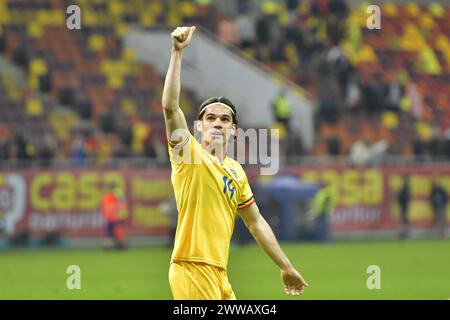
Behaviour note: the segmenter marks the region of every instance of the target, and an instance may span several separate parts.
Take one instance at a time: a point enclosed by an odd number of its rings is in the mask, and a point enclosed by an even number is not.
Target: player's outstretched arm
[[[294,267],[289,260],[281,248],[272,230],[267,222],[260,213],[256,203],[238,211],[247,227],[257,242],[272,259],[281,269],[281,276],[284,283],[285,292],[289,295],[303,295],[305,287],[309,286],[298,271]]]
[[[167,137],[169,142],[174,145],[181,143],[187,139],[189,132],[185,117],[179,106],[179,101],[181,85],[181,70],[183,50],[189,45],[196,27],[178,27],[171,33],[172,47],[170,61],[166,77],[163,91],[162,100]]]

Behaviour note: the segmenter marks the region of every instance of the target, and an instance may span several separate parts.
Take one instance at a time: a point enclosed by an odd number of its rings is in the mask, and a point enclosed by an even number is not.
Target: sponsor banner
[[[63,232],[65,237],[101,236],[105,234],[105,222],[99,211],[102,195],[109,183],[114,183],[124,191],[126,206],[120,213],[124,220],[128,235],[160,235],[167,234],[172,218],[164,209],[164,203],[173,197],[169,170],[126,170],[112,171],[90,170],[51,170],[45,171],[24,170],[15,172],[0,172],[0,229],[7,236],[26,231],[31,232],[32,236],[38,237],[49,232],[58,231]]]
[[[409,176],[411,197],[409,211],[409,215],[412,227],[421,228],[432,228],[435,224],[435,217],[430,202],[430,196],[433,180],[436,180],[450,193],[450,166],[446,166],[390,166],[359,169],[355,168],[341,167],[314,169],[303,168],[295,171],[302,178],[309,181],[327,183],[334,188],[336,196],[336,207],[331,216],[331,224],[333,231],[353,231],[397,229],[401,227],[400,210],[398,202],[398,196],[404,181],[405,177]],[[446,213],[450,219],[450,209]]]
[[[32,236],[38,237],[53,231],[60,231],[67,237],[103,236],[105,232],[105,223],[99,211],[102,194],[109,183],[113,182],[123,190],[126,200],[126,206],[121,213],[129,236],[137,235],[142,236],[166,235],[176,219],[167,209],[167,203],[173,199],[173,193],[170,181],[170,169],[154,170],[52,170],[34,170],[0,171],[0,235],[9,236],[25,231],[31,232]],[[433,178],[438,180],[443,187],[450,192],[450,165],[437,167],[431,166],[386,167],[358,169],[346,167],[308,168],[297,168],[290,171],[296,175],[308,181],[329,183],[335,190],[336,198],[336,206],[331,218],[333,231],[342,232],[397,229],[401,225],[397,195],[402,185],[405,176],[410,176],[411,190],[410,219],[414,228],[433,228],[435,223],[433,212],[429,200]],[[249,179],[255,183],[259,178],[257,172],[249,170]]]

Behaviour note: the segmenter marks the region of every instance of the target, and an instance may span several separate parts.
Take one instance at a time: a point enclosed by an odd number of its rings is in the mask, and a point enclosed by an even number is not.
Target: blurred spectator
[[[17,158],[20,160],[29,160],[33,158],[34,150],[34,146],[30,140],[22,134],[20,134],[16,137],[17,151]]]
[[[73,88],[65,86],[66,87],[61,87],[59,90],[59,102],[61,105],[68,106],[72,105],[74,101],[74,92]]]
[[[430,202],[433,209],[437,229],[440,237],[445,238],[447,234],[447,215],[448,195],[447,191],[439,184],[437,176],[434,176],[432,186],[430,197]]]
[[[0,161],[3,160],[7,160],[11,158],[11,152],[12,147],[10,139],[5,137],[0,137]]]
[[[92,103],[87,99],[81,99],[77,104],[77,111],[79,115],[82,119],[87,120],[91,119],[92,115]]]
[[[316,238],[321,241],[326,242],[330,242],[332,239],[331,235],[330,224],[331,216],[334,210],[335,204],[335,197],[333,188],[329,185],[325,184],[321,184],[320,189],[316,194],[314,198],[314,209],[315,221],[315,228]]]
[[[55,151],[57,147],[57,143],[56,140],[53,135],[47,133],[47,134],[44,135],[41,148],[40,149],[38,155],[39,160],[40,158],[40,165],[43,167],[47,167],[51,166],[52,162],[53,159],[55,155]]]
[[[364,138],[364,139],[357,140],[351,147],[349,157],[352,164],[360,166],[363,166],[368,165],[371,157],[371,150],[370,145],[368,140]]]
[[[410,180],[409,176],[406,176],[403,185],[398,194],[397,200],[400,207],[400,216],[402,224],[401,231],[400,235],[401,239],[408,239],[410,236],[410,222],[409,217],[410,193],[411,195],[410,188]]]
[[[330,77],[326,77],[320,82],[319,89],[319,94],[318,98],[320,119],[326,123],[333,124],[337,123],[339,117],[339,113],[340,95],[339,88],[335,80]]]
[[[340,87],[340,91],[341,95],[344,95],[347,89],[347,87],[351,74],[351,67],[346,53],[337,45],[335,45],[328,51],[327,58],[328,63],[331,65],[333,73],[336,75],[337,80]]]
[[[262,46],[267,45],[270,39],[270,20],[269,16],[261,15],[258,19],[256,23],[256,29],[257,43]]]
[[[110,242],[107,248],[125,249],[127,245],[125,232],[122,224],[123,220],[120,215],[120,210],[126,207],[124,192],[114,183],[108,184],[106,193],[103,195],[101,205],[100,211],[102,215],[106,221],[106,231],[109,238]]]
[[[276,122],[281,123],[289,133],[290,129],[290,123],[292,115],[292,108],[291,104],[286,96],[286,89],[281,87],[276,97],[271,101],[272,111]]]
[[[244,7],[236,19],[235,26],[236,24],[236,31],[240,40],[239,46],[243,49],[250,48],[254,46],[256,37],[255,22],[255,18],[251,11],[248,10],[247,7]]]
[[[412,147],[415,160],[416,161],[421,162],[425,160],[425,153],[426,155],[425,148],[425,144],[420,137],[418,137],[412,142],[413,146]]]
[[[339,139],[340,138],[336,136],[334,137],[329,137],[326,142],[327,144],[327,151],[328,155],[333,156],[337,156],[341,154],[341,140]]]
[[[87,159],[87,155],[86,151],[84,138],[80,135],[77,135],[74,139],[71,150],[71,158],[73,163],[78,166],[82,166],[85,165]]]
[[[352,111],[356,111],[360,110],[361,106],[361,101],[362,97],[360,84],[359,73],[355,72],[351,75],[345,92],[345,103],[348,110]]]
[[[363,99],[366,110],[369,114],[373,114],[373,113],[382,111],[384,108],[384,87],[381,79],[381,75],[378,73],[372,76],[368,75],[363,78],[362,91],[363,95]]]
[[[154,134],[152,129],[148,130],[147,134],[144,140],[144,155],[149,158],[155,158],[157,157],[157,153],[154,140],[155,140],[155,134]]]
[[[100,126],[102,131],[106,134],[115,133],[116,130],[115,121],[113,114],[110,112],[104,112],[100,117]]]
[[[394,78],[393,72],[387,70],[386,75],[385,84],[385,98],[387,111],[388,110],[396,112],[400,112],[400,102],[403,95],[403,90],[398,80]]]
[[[178,213],[176,201],[175,197],[173,197],[168,200],[164,202],[161,203],[159,207],[163,213],[164,212],[168,217],[170,222],[170,230],[168,234],[168,241],[167,243],[168,247],[173,248],[174,241],[177,227],[178,219]]]
[[[349,157],[352,164],[359,166],[363,166],[371,164],[379,164],[382,160],[388,148],[388,144],[385,140],[381,140],[371,145],[367,137],[362,139],[358,140],[351,146]]]
[[[444,132],[445,143],[446,155],[447,160],[450,160],[450,128],[449,128],[444,131]]]
[[[418,88],[416,84],[412,82],[411,82],[407,84],[406,90],[407,94],[411,103],[411,114],[418,120],[422,119],[423,107],[423,97]]]
[[[217,32],[217,36],[220,42],[224,44],[229,45],[235,46],[239,45],[241,39],[239,39],[238,34],[236,28],[235,21],[230,17],[225,17],[221,19],[220,19],[218,23]]]
[[[330,13],[334,15],[337,18],[341,20],[345,19],[347,17],[349,9],[345,1],[346,0],[330,0],[329,3],[329,9]]]

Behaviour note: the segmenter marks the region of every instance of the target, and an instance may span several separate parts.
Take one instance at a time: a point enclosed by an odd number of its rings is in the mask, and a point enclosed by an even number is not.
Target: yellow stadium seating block
[[[101,63],[100,69],[103,74],[108,75],[118,74],[118,69],[116,61],[108,59],[107,60],[103,60]]]
[[[124,99],[121,103],[121,109],[124,114],[128,115],[132,115],[136,114],[137,110],[136,106],[133,100],[131,99]]]
[[[113,16],[121,16],[124,14],[125,10],[124,4],[120,1],[114,0],[110,0],[108,3],[108,12]]]
[[[426,47],[420,51],[420,56],[418,64],[418,69],[427,74],[437,75],[442,74],[442,70],[438,60],[434,52],[430,47]]]
[[[422,27],[429,29],[435,28],[436,25],[434,20],[429,14],[425,13],[420,17],[420,23]]]
[[[38,76],[42,75],[47,73],[48,69],[45,60],[41,59],[33,59],[30,63],[30,69],[29,67],[30,73],[31,75]]]
[[[349,20],[353,23],[357,25],[358,27],[365,28],[367,27],[367,19],[368,17],[366,12],[365,11],[363,12],[356,10],[354,11],[352,11],[349,17]]]
[[[370,62],[376,62],[379,60],[378,59],[373,49],[373,48],[368,45],[363,45],[357,59],[359,63]]]
[[[429,3],[428,10],[434,17],[441,18],[444,16],[445,12],[441,4],[436,2],[434,2],[430,4]]]
[[[111,88],[116,89],[123,87],[124,81],[122,76],[117,74],[113,75],[109,75],[107,79],[108,86]]]
[[[408,13],[413,17],[418,17],[420,15],[421,11],[420,7],[415,3],[408,3],[406,7]]]
[[[44,30],[41,24],[40,23],[32,22],[34,23],[29,23],[27,26],[27,33],[30,37],[34,38],[38,38],[43,36],[44,32]]]
[[[393,3],[392,2],[388,2],[384,4],[382,8],[382,12],[386,14],[388,16],[392,17],[396,17],[398,14],[398,10],[397,6]]]
[[[144,140],[148,134],[150,130],[150,126],[143,122],[137,122],[133,127],[133,137],[132,148],[135,152],[140,153],[144,152],[143,151],[144,145]]]
[[[39,116],[43,114],[43,106],[41,101],[37,99],[33,98],[31,99],[29,99],[26,103],[26,113],[30,116]]]
[[[115,26],[115,34],[120,37],[126,36],[125,35],[128,31],[128,26],[124,23],[117,23]]]
[[[431,126],[428,123],[424,122],[420,122],[416,124],[415,128],[417,133],[421,139],[425,141],[429,141],[432,137],[432,135],[433,135]]]
[[[104,49],[105,45],[105,41],[103,37],[103,36],[96,34],[89,36],[88,42],[89,48],[94,51],[100,51]]]
[[[21,93],[19,89],[15,87],[11,87],[7,89],[7,94],[10,99],[14,101],[19,101],[21,98]]]
[[[59,11],[52,11],[49,17],[49,20],[50,24],[58,26],[61,25],[65,25],[66,20],[66,16],[65,12]]]
[[[208,6],[211,5],[212,0],[196,0],[195,2],[200,5],[204,6]]]
[[[95,25],[97,22],[98,16],[93,11],[89,10],[84,10],[81,15],[82,25],[91,26]]]
[[[196,5],[189,1],[184,1],[180,4],[180,8],[181,14],[185,17],[193,17],[196,13]]]
[[[29,87],[31,87],[33,89],[38,89],[39,85],[39,80],[38,76],[34,75],[32,75],[30,74],[28,78],[28,83]]]
[[[139,16],[139,22],[140,26],[145,27],[151,26],[155,24],[156,23],[156,19],[153,13],[147,12],[142,12]]]
[[[398,127],[398,122],[399,124],[398,118],[396,113],[392,112],[384,112],[382,115],[382,125],[387,128],[390,129],[394,129]]]
[[[310,7],[309,3],[305,2],[301,2],[301,3],[298,8],[298,13],[302,15],[308,15],[310,12]]]
[[[282,12],[283,8],[278,2],[271,0],[264,0],[261,7],[262,11],[265,15],[275,15],[281,12]]]
[[[51,18],[50,15],[51,14],[50,12],[46,10],[40,9],[35,12],[33,22],[37,22],[43,25],[50,25]]]
[[[447,37],[443,34],[442,34],[438,36],[435,41],[435,46],[440,49],[444,51],[446,49],[450,49],[450,43]]]
[[[4,11],[1,7],[0,10],[0,26],[5,24],[9,23],[9,12]]]
[[[131,62],[136,61],[136,54],[132,49],[128,48],[127,48],[122,51],[122,58],[124,61]]]
[[[161,14],[163,11],[163,7],[161,3],[157,1],[153,1],[155,2],[151,2],[148,6],[148,12],[151,12],[153,16],[154,15],[156,16]]]
[[[173,28],[180,25],[182,21],[181,22],[181,18],[175,11],[171,11],[166,17],[166,23]]]
[[[30,143],[27,143],[26,147],[26,151],[28,155],[33,156],[34,156],[36,152],[36,148],[35,148],[34,144],[33,144],[29,142]]]
[[[401,110],[402,110],[406,112],[410,110],[411,108],[411,101],[409,97],[405,96],[401,98],[400,105]]]

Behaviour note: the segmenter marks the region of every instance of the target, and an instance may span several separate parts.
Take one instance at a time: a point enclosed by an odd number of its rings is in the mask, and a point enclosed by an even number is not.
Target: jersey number
[[[231,184],[233,181],[231,178],[229,181],[227,176],[223,176],[223,180],[224,184],[223,193],[226,193],[228,190],[230,193],[230,199],[232,199],[235,191],[235,188],[231,186]]]

